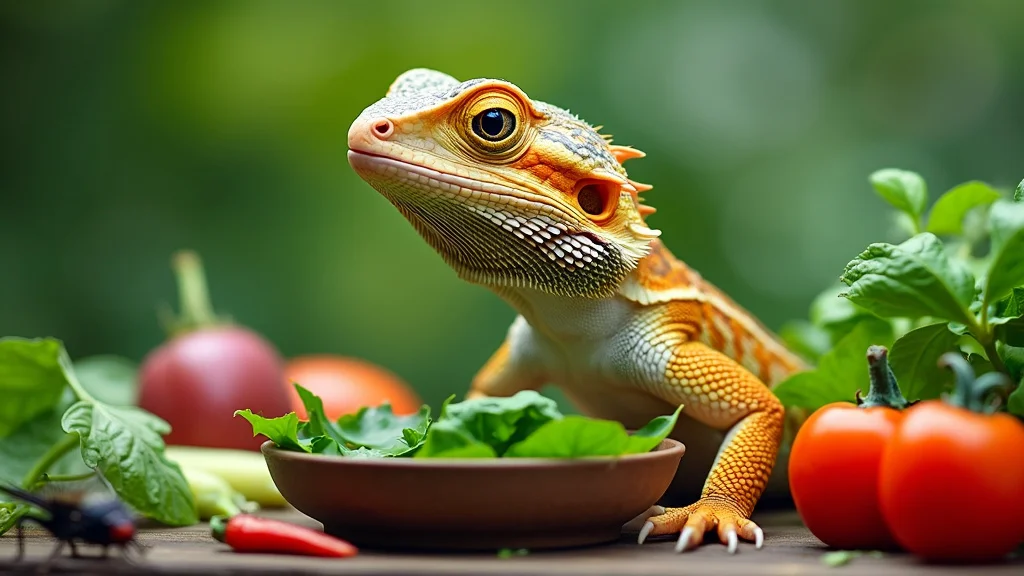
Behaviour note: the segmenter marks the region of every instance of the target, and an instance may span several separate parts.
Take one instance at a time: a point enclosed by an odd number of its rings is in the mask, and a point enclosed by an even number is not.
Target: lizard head
[[[384,98],[367,107],[351,125],[348,135],[348,160],[359,176],[390,201],[463,279],[490,287],[527,288],[564,296],[601,297],[612,296],[643,256],[649,253],[651,241],[660,234],[646,225],[643,217],[654,210],[642,204],[638,193],[651,187],[631,181],[621,163],[644,154],[629,147],[614,146],[597,129],[563,109],[531,99],[519,87],[502,80],[475,79],[462,82],[433,70],[413,69],[397,77]]]

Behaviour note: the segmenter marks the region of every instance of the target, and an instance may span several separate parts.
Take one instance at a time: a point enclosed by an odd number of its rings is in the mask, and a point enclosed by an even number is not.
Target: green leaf
[[[563,458],[573,458],[591,456],[616,456],[624,453],[627,447],[628,433],[622,424],[616,421],[593,419],[577,415],[570,415],[557,420],[549,421],[524,440],[512,445],[505,454],[506,457]]]
[[[626,454],[649,452],[659,445],[673,431],[684,406],[679,405],[673,414],[659,416],[653,419],[642,428],[628,437]]]
[[[508,457],[573,458],[599,456],[616,456],[649,452],[668,436],[675,426],[683,406],[679,406],[672,415],[657,417],[633,435],[629,434],[620,422],[572,415],[547,422],[524,440],[512,445],[504,455]]]
[[[301,431],[304,425],[300,420],[299,426],[300,432],[298,442],[301,447],[301,451],[309,453],[337,456],[342,455],[342,450],[334,439],[329,436],[318,436],[302,437]]]
[[[23,424],[11,434],[0,439],[0,482],[26,487],[22,483],[25,476],[50,448],[67,436],[61,425],[62,415],[76,400],[71,389],[66,389],[61,401],[48,411]],[[89,471],[82,460],[81,452],[74,449],[48,468],[47,474],[74,475],[83,474]],[[0,500],[4,500],[4,495],[0,493]]]
[[[884,318],[908,317],[915,318],[930,316],[971,325],[976,321],[968,309],[975,296],[975,279],[963,263],[949,258],[946,254],[940,240],[932,233],[922,233],[898,245],[880,243],[872,244],[846,267],[840,279],[850,287],[844,295],[855,303]]]
[[[989,222],[991,233],[991,253],[995,255],[989,266],[983,302],[986,307],[1009,295],[1014,287],[1024,286],[1024,203],[1017,203],[1001,200],[993,205],[989,215]]]
[[[1007,402],[1007,408],[1009,412],[1017,416],[1024,417],[1024,378],[1023,377],[1016,388],[1009,396]]]
[[[970,181],[957,186],[943,194],[936,202],[930,211],[927,231],[936,234],[956,235],[963,232],[963,219],[969,211],[975,208],[993,203],[1001,197],[1000,193],[984,182],[976,181]]]
[[[425,443],[415,454],[415,458],[493,458],[498,456],[491,446],[474,438],[462,425],[458,420],[450,420],[440,419],[430,426]]]
[[[195,500],[178,464],[167,459],[164,454],[165,446],[162,437],[170,431],[170,426],[163,420],[139,408],[109,406],[99,402],[79,401],[70,407],[63,417],[62,426],[65,432],[79,434],[81,442],[82,458],[87,466],[99,470],[118,496],[139,513],[168,525],[179,526],[195,524],[198,520]]]
[[[959,336],[949,330],[945,323],[937,323],[912,330],[895,341],[889,355],[889,361],[904,396],[909,401],[933,399],[937,398],[950,387],[953,381],[953,372],[938,367],[938,360],[944,353],[958,349]]]
[[[1007,369],[1012,380],[1016,381],[1024,378],[1024,347],[1013,346],[1000,342],[996,343],[997,352],[1002,360]]]
[[[79,381],[88,392],[96,399],[106,404],[118,406],[127,406],[136,405],[138,392],[137,381],[138,365],[132,361],[122,357],[111,355],[99,355],[80,359],[74,362],[74,369]]]
[[[1017,186],[1015,190],[1014,197],[1015,202],[1024,202],[1024,180],[1022,180]]]
[[[778,384],[773,391],[785,407],[793,406],[815,410],[826,404],[839,401],[854,402],[857,390],[866,392],[870,383],[866,353],[871,345],[891,346],[893,338],[892,325],[876,318],[865,318],[837,343],[835,347],[822,357],[816,369],[797,373]]]
[[[271,440],[279,447],[286,450],[294,450],[308,452],[308,446],[303,446],[298,439],[299,419],[294,412],[275,418],[268,418],[253,413],[248,409],[235,411],[234,415],[243,417],[251,424],[254,436],[260,434]]]
[[[1024,287],[1015,287],[1009,295],[998,303],[998,307],[996,317],[1000,317],[1000,324],[1017,317],[1024,316]],[[995,318],[993,318],[993,323],[996,323]]]
[[[455,422],[470,438],[490,446],[498,456],[503,455],[508,447],[524,439],[549,421],[562,418],[555,401],[531,390],[526,390],[509,397],[491,397],[471,399],[456,403],[449,404],[427,435],[425,446],[430,445],[434,427],[442,422]]]
[[[913,218],[916,222],[924,211],[927,201],[927,189],[926,184],[922,177],[916,173],[892,168],[875,171],[869,178],[871,183],[878,194],[891,205]]]
[[[307,414],[308,422],[305,426],[297,425],[297,434],[315,437],[329,436],[337,443],[344,443],[343,439],[334,425],[326,415],[321,398],[312,392],[297,383],[293,383]]]
[[[779,336],[788,348],[801,355],[810,361],[815,362],[831,348],[831,337],[828,331],[804,320],[793,320],[784,324],[779,331]]]
[[[349,448],[365,447],[391,456],[400,456],[419,448],[423,442],[431,423],[429,406],[424,405],[417,413],[403,416],[395,416],[389,403],[374,407],[364,407],[354,414],[343,415],[337,422],[337,430]]]
[[[14,526],[20,518],[26,515],[31,511],[31,507],[22,503],[5,502],[0,504],[0,535],[2,535],[14,527]]]
[[[1006,320],[995,327],[995,333],[997,338],[1008,345],[1019,347],[1024,347],[1024,318],[1015,318],[1011,319],[999,319]]]
[[[59,402],[68,382],[59,363],[59,356],[63,347],[60,341],[48,338],[32,339],[5,337],[0,339],[0,421],[0,438],[6,437],[24,424],[49,411]]]

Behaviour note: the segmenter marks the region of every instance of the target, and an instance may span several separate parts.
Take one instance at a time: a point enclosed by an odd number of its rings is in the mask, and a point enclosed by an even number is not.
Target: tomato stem
[[[867,358],[869,366],[870,386],[867,396],[862,397],[859,389],[856,394],[857,405],[862,408],[877,407],[886,407],[901,410],[911,405],[902,394],[894,374],[888,362],[888,350],[883,346],[875,346],[868,347]]]
[[[976,378],[974,370],[961,354],[954,352],[949,352],[940,357],[938,364],[942,367],[950,369],[955,375],[955,385],[953,394],[945,399],[950,404],[968,410],[981,413],[992,413],[997,409],[997,405],[986,401],[995,389],[1003,387],[1010,387],[1013,383],[1007,375],[998,371],[986,373]]]

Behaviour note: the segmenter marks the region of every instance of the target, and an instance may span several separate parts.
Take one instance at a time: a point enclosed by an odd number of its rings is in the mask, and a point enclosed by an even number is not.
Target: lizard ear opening
[[[598,224],[605,222],[613,215],[618,204],[618,197],[620,186],[607,180],[591,179],[584,179],[576,184],[575,199],[578,206],[591,220]]]

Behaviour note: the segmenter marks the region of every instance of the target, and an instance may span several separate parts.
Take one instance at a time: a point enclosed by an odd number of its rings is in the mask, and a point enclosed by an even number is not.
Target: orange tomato
[[[883,456],[880,474],[880,500],[884,517],[897,540],[907,551],[929,560],[981,561],[1003,558],[1024,540],[1024,427],[1019,421],[1007,414],[983,414],[939,401],[927,401],[909,408]]]
[[[305,409],[293,385],[296,382],[322,399],[326,416],[331,419],[354,412],[365,406],[374,407],[388,401],[396,415],[412,414],[419,410],[423,402],[411,387],[397,376],[384,368],[367,361],[355,358],[329,355],[309,355],[290,359],[285,366],[285,385],[288,389],[294,411],[302,419],[308,418]]]

